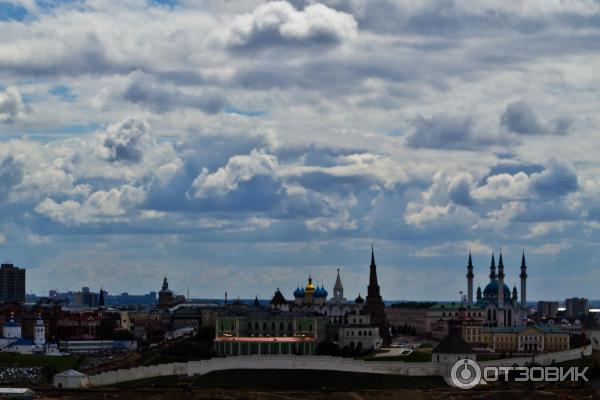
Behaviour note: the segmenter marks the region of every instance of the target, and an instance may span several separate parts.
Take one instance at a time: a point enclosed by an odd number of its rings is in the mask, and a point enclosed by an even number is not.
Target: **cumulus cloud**
[[[145,77],[144,79],[140,78],[136,78],[125,90],[122,94],[123,99],[129,102],[147,107],[151,110],[158,113],[162,113],[182,108],[193,108],[198,109],[208,114],[214,114],[224,109],[228,104],[226,98],[222,95],[218,93],[185,93],[179,89],[170,87],[152,80],[151,78]],[[195,92],[199,90],[195,88]]]
[[[14,87],[10,87],[3,91],[0,91],[0,123],[5,122],[12,122],[18,115],[24,111],[26,107],[23,101],[21,94],[18,89]]]
[[[226,166],[220,168],[212,174],[205,167],[200,174],[193,182],[190,188],[189,196],[197,198],[204,198],[212,196],[223,196],[232,191],[236,190],[241,183],[247,182],[257,176],[267,176],[274,175],[278,164],[277,158],[262,151],[256,150],[252,150],[251,154],[234,156],[228,162]]]
[[[235,48],[263,48],[276,45],[316,45],[331,44],[354,38],[357,33],[357,24],[352,15],[337,11],[322,4],[317,3],[306,6],[303,11],[298,11],[289,3],[285,1],[273,1],[259,6],[250,14],[242,15],[235,19],[230,31],[230,45]]]
[[[530,251],[534,254],[555,255],[559,253],[572,247],[572,243],[566,241],[562,241],[557,243],[549,243],[536,247],[531,248]]]
[[[447,242],[435,245],[423,247],[415,252],[415,255],[419,257],[433,257],[442,256],[450,254],[463,253],[470,252],[474,254],[489,254],[493,251],[490,247],[478,240],[474,240],[470,241],[463,241]]]
[[[24,173],[22,164],[15,160],[13,156],[9,155],[3,158],[0,162],[0,201],[6,200],[12,192],[13,188],[23,180]]]
[[[597,165],[598,98],[591,89],[600,85],[594,66],[600,62],[597,49],[599,3],[586,0],[565,2],[499,1],[472,2],[296,0],[288,2],[242,1],[184,1],[171,8],[139,1],[54,2],[42,8],[27,0],[30,17],[0,24],[0,135],[0,221],[0,230],[22,240],[14,259],[30,250],[81,255],[72,265],[87,265],[90,259],[103,260],[104,249],[126,248],[124,258],[150,257],[148,250],[162,253],[173,270],[196,257],[200,244],[228,243],[223,253],[208,247],[205,255],[220,253],[230,265],[243,271],[245,293],[262,272],[245,268],[274,261],[268,243],[285,241],[279,249],[308,248],[297,257],[302,266],[314,264],[317,250],[323,264],[355,265],[360,247],[372,240],[386,245],[387,273],[414,263],[414,270],[440,263],[420,257],[444,257],[444,263],[453,263],[447,252],[464,253],[467,246],[489,253],[486,243],[522,248],[541,248],[543,239],[558,243],[571,236],[573,253],[594,253],[599,231],[592,222],[599,219]],[[562,268],[547,248],[530,261]],[[66,103],[53,94],[55,87],[67,88],[75,95]],[[133,279],[147,276],[147,269],[126,272]],[[144,234],[150,232],[157,247],[149,250]],[[425,280],[441,270],[422,271]],[[140,250],[130,250],[136,241],[144,242]],[[46,262],[64,266],[60,257]],[[261,253],[248,253],[247,248],[261,248]],[[77,234],[78,244],[64,238]],[[515,93],[527,100],[514,103]],[[233,241],[244,249],[231,251]],[[560,116],[551,106],[561,104]],[[91,258],[89,248],[99,249]]]
[[[569,132],[572,124],[572,120],[565,118],[561,118],[555,119],[546,124],[542,123],[538,118],[532,107],[528,103],[521,101],[515,101],[508,104],[505,110],[501,116],[500,125],[511,132],[523,135],[533,135],[544,134],[563,135]]]
[[[82,203],[72,200],[68,200],[61,202],[57,202],[50,198],[47,198],[35,207],[35,211],[39,214],[49,218],[54,221],[69,225],[122,221],[126,219],[126,214],[145,200],[146,193],[143,189],[124,184],[121,188],[113,188],[107,191],[100,190],[93,193]]]
[[[109,161],[116,162],[131,162],[133,163],[141,161],[143,157],[143,150],[148,141],[148,134],[149,126],[145,121],[137,118],[130,118],[118,123],[112,124],[103,132],[98,135],[98,139],[100,143],[99,151],[101,156]]]
[[[543,196],[558,196],[567,194],[576,191],[578,188],[578,181],[577,174],[569,164],[555,160],[551,160],[545,170],[539,173],[532,174],[531,182],[534,190],[539,194]]]
[[[411,121],[411,129],[406,137],[407,144],[413,148],[452,149],[476,149],[488,145],[502,143],[499,137],[488,135],[479,134],[475,132],[473,120],[468,117],[464,118],[441,115],[437,115],[430,118],[420,116]]]

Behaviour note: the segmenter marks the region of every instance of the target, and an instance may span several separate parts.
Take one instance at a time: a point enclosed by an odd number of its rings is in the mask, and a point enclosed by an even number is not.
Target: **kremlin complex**
[[[444,340],[455,327],[466,347],[476,352],[533,354],[566,350],[575,344],[590,340],[595,347],[600,347],[600,330],[594,315],[584,310],[573,317],[557,319],[556,315],[546,315],[527,304],[527,263],[523,252],[518,269],[519,288],[507,286],[504,255],[492,255],[488,274],[479,274],[469,253],[466,268],[466,294],[457,302],[400,302],[386,305],[381,295],[374,249],[371,248],[366,294],[345,294],[342,282],[343,273],[339,268],[330,292],[323,283],[315,284],[312,273],[308,273],[307,282],[286,293],[277,287],[269,301],[253,301],[227,300],[199,301],[174,293],[165,275],[160,292],[154,294],[153,304],[120,306],[104,303],[109,294],[101,289],[97,295],[84,288],[80,297],[90,301],[87,305],[72,304],[56,298],[43,299],[34,304],[17,301],[0,303],[0,323],[3,327],[0,350],[6,352],[51,354],[135,351],[137,347],[190,337],[201,332],[210,332],[210,350],[206,355],[228,356],[235,355],[294,355],[339,354],[351,356],[369,354],[385,348],[404,346],[406,340],[435,342]],[[485,276],[485,286],[475,288],[475,278]],[[11,267],[23,275],[25,270]]]

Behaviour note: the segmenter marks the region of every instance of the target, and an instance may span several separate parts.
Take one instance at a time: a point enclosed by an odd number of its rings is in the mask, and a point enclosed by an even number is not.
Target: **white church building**
[[[58,356],[62,355],[59,350],[57,344],[50,344],[46,343],[45,334],[45,328],[44,321],[39,314],[34,329],[34,340],[28,339],[22,337],[22,329],[20,324],[15,321],[14,312],[8,321],[2,326],[2,336],[0,339],[0,352],[9,352],[23,354],[41,354]]]

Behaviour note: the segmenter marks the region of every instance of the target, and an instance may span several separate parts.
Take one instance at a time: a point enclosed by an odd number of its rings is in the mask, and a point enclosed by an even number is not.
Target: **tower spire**
[[[373,244],[372,243],[372,247],[371,262],[371,267],[375,266],[374,248]]]
[[[338,267],[337,271],[337,275],[334,287],[334,296],[333,300],[337,302],[341,302],[346,300],[343,297],[343,287],[340,276],[340,270]]]
[[[377,273],[374,252],[374,246],[372,245],[370,272],[369,282],[366,299],[366,304],[364,310],[366,313],[370,314],[372,324],[379,326],[380,335],[381,335],[385,343],[389,342],[389,329],[385,313],[385,306],[380,293],[380,288],[378,284]]]
[[[379,289],[377,276],[375,258],[373,244],[372,246],[371,260],[370,269],[369,290],[369,292],[371,292],[371,288],[375,289],[376,287],[377,295],[379,295]]]

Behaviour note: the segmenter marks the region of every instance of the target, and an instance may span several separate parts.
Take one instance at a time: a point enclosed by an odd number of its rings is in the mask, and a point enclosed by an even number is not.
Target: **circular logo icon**
[[[452,367],[450,371],[450,383],[454,386],[463,389],[470,389],[476,386],[481,380],[482,374],[479,365],[473,360],[466,358],[457,361]]]

